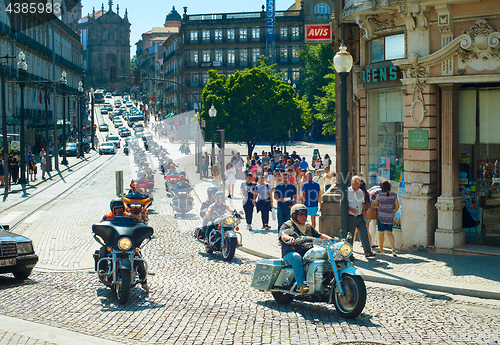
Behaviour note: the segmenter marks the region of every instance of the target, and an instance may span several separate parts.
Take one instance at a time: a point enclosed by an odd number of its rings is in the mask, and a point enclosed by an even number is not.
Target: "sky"
[[[183,15],[183,7],[188,6],[188,14],[228,13],[237,12],[254,12],[261,11],[261,6],[266,4],[266,0],[248,0],[244,1],[238,0],[194,0],[172,1],[150,0],[113,0],[113,11],[116,11],[116,6],[118,3],[120,8],[119,13],[122,18],[127,7],[129,20],[131,24],[131,34],[130,38],[131,48],[131,58],[135,53],[135,44],[141,37],[142,33],[151,30],[152,27],[160,27],[164,24],[166,15],[170,12],[173,5],[180,15]],[[96,11],[100,10],[103,3],[106,11],[109,9],[108,0],[82,0],[83,7],[82,12],[82,17],[92,12],[94,6]],[[275,0],[276,11],[285,10],[294,4],[294,0]]]

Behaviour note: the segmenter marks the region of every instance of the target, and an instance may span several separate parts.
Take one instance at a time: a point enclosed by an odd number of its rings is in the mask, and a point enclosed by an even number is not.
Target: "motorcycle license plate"
[[[0,262],[0,267],[7,266],[12,266],[16,265],[16,259],[14,258],[10,259],[1,259]]]

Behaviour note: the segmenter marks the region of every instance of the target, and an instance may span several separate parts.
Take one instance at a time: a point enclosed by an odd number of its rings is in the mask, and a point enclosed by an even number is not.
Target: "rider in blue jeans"
[[[300,245],[295,242],[295,239],[301,236],[308,236],[323,239],[331,239],[331,237],[325,234],[321,234],[310,225],[305,223],[307,218],[307,207],[302,204],[295,204],[291,210],[291,219],[285,222],[280,229],[279,235],[279,239],[282,249],[282,255],[286,265],[291,266],[295,275],[296,285],[301,294],[307,294],[310,288],[306,285],[302,259],[304,255],[313,245]]]
[[[289,183],[289,177],[288,173],[284,172],[282,176],[283,182],[279,185],[275,187],[274,198],[277,202],[277,210],[278,226],[278,230],[280,230],[283,223],[290,219],[290,210],[297,200],[297,190],[294,185]]]

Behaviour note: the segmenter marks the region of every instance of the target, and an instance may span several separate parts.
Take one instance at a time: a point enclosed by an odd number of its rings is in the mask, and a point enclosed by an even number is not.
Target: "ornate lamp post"
[[[67,159],[66,144],[66,97],[65,93],[67,81],[66,77],[66,73],[64,70],[61,75],[61,77],[60,81],[63,91],[63,143],[63,159],[60,164],[67,165],[68,163]]]
[[[19,184],[24,185],[27,183],[26,178],[26,173],[25,148],[24,125],[24,92],[26,77],[26,73],[28,66],[25,60],[25,55],[21,50],[18,56],[18,61],[17,65],[19,74],[19,83],[21,94],[21,105],[20,112],[21,110],[20,119],[20,152],[21,162]]]
[[[217,115],[217,111],[213,104],[209,110],[209,115],[211,119],[212,133],[212,145],[211,164],[212,168],[213,166],[214,156],[215,152],[214,141],[214,132],[215,132],[214,128],[214,124],[213,120],[216,116]]]
[[[91,105],[91,147],[94,151],[95,150],[94,137],[94,89],[92,88],[90,89]]]
[[[83,139],[83,125],[82,121],[83,115],[82,117],[83,103],[83,90],[84,92],[82,80],[78,83],[79,101],[78,122],[79,131],[78,129],[79,136],[80,148],[79,147],[80,153],[80,157],[84,158]]]
[[[340,161],[341,169],[341,175],[340,177],[342,198],[341,203],[341,236],[346,237],[349,228],[348,223],[348,200],[347,196],[348,170],[348,137],[347,114],[347,90],[346,79],[352,67],[353,61],[352,56],[348,53],[343,42],[334,58],[334,67],[340,77],[340,100],[341,114],[340,118],[341,150],[341,157]]]

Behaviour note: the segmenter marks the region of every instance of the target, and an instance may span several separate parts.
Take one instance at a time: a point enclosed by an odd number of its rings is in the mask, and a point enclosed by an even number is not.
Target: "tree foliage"
[[[267,66],[264,59],[257,66],[243,71],[239,71],[229,77],[217,74],[215,70],[208,71],[210,78],[202,93],[203,110],[200,116],[206,120],[208,129],[210,119],[208,111],[213,103],[218,115],[213,120],[216,128],[225,130],[225,139],[229,142],[246,142],[249,156],[253,151],[256,144],[263,141],[269,141],[272,149],[273,144],[289,140],[289,129],[302,129],[309,113],[305,111],[304,103],[295,98],[295,90],[285,82],[281,80],[281,74],[274,71],[271,66]]]
[[[334,75],[332,74],[334,51],[328,44],[320,44],[315,46],[307,45],[301,53],[301,58],[304,64],[301,77],[301,91],[305,99],[312,102],[314,118],[322,122],[317,124],[322,126],[322,134],[335,134],[335,82]]]
[[[135,54],[131,59],[130,63],[130,67],[132,71],[135,67],[136,67],[138,62],[137,57]]]
[[[324,76],[325,80],[330,80],[330,83],[322,87],[322,91],[325,93],[324,96],[315,96],[316,101],[314,107],[317,112],[314,116],[324,122],[322,128],[323,129],[323,134],[335,134],[336,130],[336,118],[335,103],[336,99],[335,86],[335,75],[332,68],[331,67],[332,72]]]

